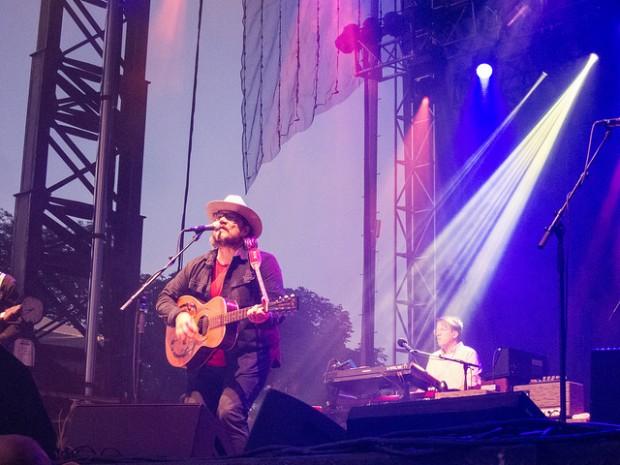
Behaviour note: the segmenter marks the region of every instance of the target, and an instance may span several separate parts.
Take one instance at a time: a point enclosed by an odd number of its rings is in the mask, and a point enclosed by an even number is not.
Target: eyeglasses
[[[230,211],[218,211],[213,214],[214,219],[217,221],[224,217],[226,220],[231,221],[238,224],[241,224],[245,222],[245,220],[243,216],[237,213]]]

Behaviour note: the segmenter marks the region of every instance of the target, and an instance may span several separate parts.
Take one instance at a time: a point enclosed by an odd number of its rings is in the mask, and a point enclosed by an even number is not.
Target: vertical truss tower
[[[471,0],[401,0],[399,13],[408,19],[411,29],[386,51],[386,62],[391,64],[394,81],[394,219],[393,232],[394,260],[393,265],[394,293],[393,338],[392,360],[396,362],[398,349],[396,342],[399,337],[404,337],[415,347],[431,351],[434,346],[433,340],[427,337],[437,316],[437,280],[435,240],[437,231],[436,214],[436,125],[437,108],[448,105],[448,98],[433,98],[446,78],[446,60],[457,57],[464,52],[469,52],[478,45],[472,43],[478,34],[476,2]],[[417,114],[424,96],[432,97],[424,113]]]
[[[412,77],[416,74],[411,73],[403,77],[402,100],[396,105],[395,126],[394,217],[394,341],[401,335],[421,349],[430,349],[420,345],[418,328],[426,326],[436,318],[436,276],[435,257],[436,217],[435,204],[436,192],[435,107],[430,104],[423,115],[416,115],[421,103],[416,91],[419,82]],[[394,344],[393,360],[396,360],[396,344]],[[429,76],[424,79],[434,79]]]
[[[103,240],[103,280],[92,285],[101,286],[103,298],[97,312],[100,322],[98,338],[100,394],[122,396],[129,392],[130,352],[133,329],[133,313],[121,314],[118,307],[137,286],[139,280],[142,228],[140,209],[147,88],[145,72],[150,0],[41,0],[37,50],[33,52],[20,190],[16,197],[12,269],[24,294],[44,299],[48,321],[35,335],[40,337],[68,322],[85,335],[88,280],[92,266],[92,245],[95,239]],[[98,147],[104,137],[109,141],[110,161],[101,169],[97,169]],[[104,211],[106,220],[101,232],[94,236],[93,221],[97,208]],[[94,197],[98,181],[107,186],[104,205],[95,205]],[[106,69],[114,84],[112,92],[103,92],[102,83]],[[104,39],[116,44],[104,68]],[[101,110],[105,102],[111,102],[110,120],[103,124]],[[111,8],[116,8],[117,24],[113,27],[106,22]],[[94,179],[97,171],[101,179]]]

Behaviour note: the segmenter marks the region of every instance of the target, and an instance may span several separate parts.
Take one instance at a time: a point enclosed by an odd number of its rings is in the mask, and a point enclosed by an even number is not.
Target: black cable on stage
[[[199,0],[198,21],[196,45],[194,68],[194,74],[192,96],[192,102],[190,118],[190,122],[188,146],[185,186],[183,202],[183,210],[180,230],[185,229],[186,224],[187,202],[188,202],[190,178],[191,164],[191,160],[193,143],[194,123],[196,106],[197,86],[199,63],[200,40],[202,25],[202,20],[203,0]],[[183,257],[180,255],[178,262],[178,270],[180,271],[183,265]],[[180,242],[181,250],[183,247],[183,237],[181,237]]]

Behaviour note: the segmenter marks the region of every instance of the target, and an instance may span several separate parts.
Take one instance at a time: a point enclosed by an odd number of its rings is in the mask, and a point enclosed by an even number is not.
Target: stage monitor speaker
[[[365,406],[352,408],[347,419],[347,434],[349,438],[381,436],[388,433],[400,431],[431,430],[457,426],[463,426],[474,423],[534,418],[545,418],[544,414],[529,398],[525,393],[490,393],[485,395],[468,396],[430,400],[425,400]]]
[[[591,417],[592,421],[620,424],[620,369],[620,348],[602,348],[593,350],[591,356],[591,382],[590,409]]]
[[[61,440],[63,446],[85,455],[151,458],[166,458],[213,457],[226,454],[227,448],[227,440],[221,424],[207,409],[197,404],[76,404],[72,408],[68,417],[64,436]]]
[[[346,438],[344,429],[320,412],[301,401],[276,390],[269,390],[265,396],[250,435],[246,450],[253,450],[261,447],[277,445],[290,446],[309,446],[338,441]]]

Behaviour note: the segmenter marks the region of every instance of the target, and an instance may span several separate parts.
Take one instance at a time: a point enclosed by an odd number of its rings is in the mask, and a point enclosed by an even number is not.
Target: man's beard
[[[219,239],[213,236],[213,245],[217,248],[225,247],[236,248],[234,249],[241,247],[243,244],[243,238],[239,237],[232,237],[228,236]]]

